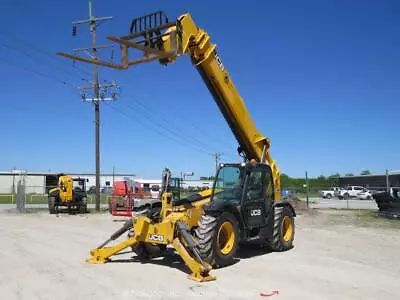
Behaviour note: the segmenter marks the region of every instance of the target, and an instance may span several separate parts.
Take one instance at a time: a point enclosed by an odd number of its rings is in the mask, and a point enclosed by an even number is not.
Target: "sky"
[[[127,35],[132,18],[163,9],[171,20],[189,11],[197,24],[208,32],[259,130],[271,139],[271,152],[281,171],[295,177],[303,177],[306,170],[310,176],[352,173],[357,174],[366,169],[376,173],[400,169],[400,143],[398,125],[400,105],[400,1],[381,0],[228,1],[138,1],[124,0],[111,2],[94,0],[94,16],[113,16],[113,20],[98,27],[99,44],[107,44],[106,35]],[[88,27],[80,25],[77,37],[71,36],[71,22],[88,18],[88,2],[83,0],[53,1],[3,0],[0,12],[0,65],[1,87],[0,131],[2,139],[0,150],[0,170],[23,169],[31,171],[95,172],[94,137],[94,109],[92,104],[82,102],[77,86],[87,85],[92,75],[92,66],[77,62],[74,66],[70,60],[56,56],[56,51],[71,52],[73,48],[88,47],[91,42]],[[215,168],[213,152],[223,152],[222,160],[229,162],[241,161],[236,152],[237,143],[206,87],[187,56],[166,67],[155,63],[144,64],[122,71],[100,68],[100,82],[116,80],[122,88],[118,101],[101,104],[101,172],[133,173],[140,177],[159,178],[164,167],[170,167],[175,174],[194,172],[196,177],[214,175]],[[101,59],[110,60],[111,50],[101,52]]]

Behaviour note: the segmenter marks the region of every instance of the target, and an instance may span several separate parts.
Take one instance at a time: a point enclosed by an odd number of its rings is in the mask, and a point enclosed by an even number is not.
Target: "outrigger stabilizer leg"
[[[108,262],[111,256],[116,254],[124,249],[132,246],[139,242],[145,241],[149,227],[154,225],[150,224],[147,218],[139,218],[135,220],[135,226],[132,220],[127,221],[122,227],[110,236],[110,238],[103,243],[97,248],[91,250],[91,257],[85,261],[89,263],[96,264],[100,264]],[[177,252],[191,271],[189,278],[196,281],[201,282],[214,280],[217,278],[209,273],[213,268],[202,259],[196,247],[196,243],[189,231],[185,223],[178,221],[177,220],[175,230],[176,228],[177,235],[171,242],[172,245]],[[133,227],[134,235],[126,240],[112,247],[106,247],[107,244],[115,240]]]

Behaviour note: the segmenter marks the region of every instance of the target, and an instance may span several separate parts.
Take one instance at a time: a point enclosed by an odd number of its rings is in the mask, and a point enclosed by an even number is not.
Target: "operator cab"
[[[86,180],[83,178],[72,178],[73,182],[72,184],[74,193],[75,192],[82,192],[86,191]]]
[[[266,225],[267,218],[271,211],[274,199],[274,190],[271,170],[268,164],[248,162],[239,164],[220,164],[215,181],[210,204],[208,210],[221,209],[225,207],[234,207],[242,215],[243,221],[246,227],[251,228],[260,227]]]

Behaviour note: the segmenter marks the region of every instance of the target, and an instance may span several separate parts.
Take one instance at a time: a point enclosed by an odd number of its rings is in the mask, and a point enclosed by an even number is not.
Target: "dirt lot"
[[[0,294],[2,299],[180,299],[186,298],[227,299],[263,299],[275,291],[280,293],[269,297],[275,299],[400,299],[400,229],[399,222],[379,221],[369,212],[329,210],[298,217],[295,248],[285,253],[265,253],[248,249],[240,250],[240,261],[230,267],[212,271],[218,277],[217,281],[201,284],[185,279],[186,268],[174,253],[168,253],[167,257],[147,264],[135,261],[131,252],[118,256],[116,262],[100,265],[89,265],[84,262],[90,248],[99,244],[121,225],[106,214],[81,216],[51,216],[44,212],[23,215],[0,211],[0,224],[2,231],[0,242]]]

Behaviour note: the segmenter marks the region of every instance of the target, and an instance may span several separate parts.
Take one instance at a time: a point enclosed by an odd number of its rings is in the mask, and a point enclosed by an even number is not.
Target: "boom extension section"
[[[58,53],[60,55],[86,62],[117,69],[125,69],[138,64],[157,60],[164,65],[174,62],[177,57],[187,54],[191,57],[192,62],[203,79],[239,144],[238,151],[248,162],[253,159],[258,162],[270,164],[274,183],[274,200],[280,200],[280,172],[270,154],[270,140],[258,131],[244,103],[218,53],[215,44],[211,43],[209,34],[195,24],[190,14],[184,14],[172,23],[162,11],[146,15],[132,20],[129,34],[121,37],[109,36],[108,39],[121,45],[121,64],[116,64],[99,60],[88,59],[64,53]],[[136,53],[129,53],[129,49],[136,50]],[[142,55],[137,57],[138,50]]]

